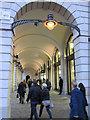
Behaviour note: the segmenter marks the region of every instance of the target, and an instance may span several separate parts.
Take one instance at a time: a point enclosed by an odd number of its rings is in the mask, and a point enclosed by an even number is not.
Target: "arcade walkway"
[[[70,101],[69,96],[59,95],[58,96],[58,92],[54,91],[51,91],[50,93],[52,102],[54,103],[54,108],[52,109],[51,110],[53,118],[69,118],[69,111],[70,113],[69,103]],[[19,104],[19,100],[15,97],[16,95],[16,93],[12,93],[14,94],[11,94],[11,118],[29,118],[30,114],[30,104]],[[42,118],[48,118],[48,115],[45,109],[45,107],[42,115]],[[39,104],[37,107],[37,110],[39,110]]]

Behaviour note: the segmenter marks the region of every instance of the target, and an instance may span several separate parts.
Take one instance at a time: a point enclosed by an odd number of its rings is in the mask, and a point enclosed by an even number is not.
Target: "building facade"
[[[89,65],[90,67],[90,53],[89,55],[90,49],[90,2],[61,2],[53,0],[49,2],[45,0],[43,2],[36,0],[38,1],[26,1],[24,0],[20,2],[10,1],[5,1],[1,0],[0,5],[0,117],[3,118],[10,118],[10,93],[14,91],[17,87],[17,85],[20,81],[20,80],[25,78],[22,76],[29,75],[33,78],[35,77],[35,73],[39,73],[38,74],[37,78],[43,78],[47,79],[48,78],[51,82],[53,90],[54,89],[58,89],[58,77],[60,76],[62,77],[64,81],[63,94],[69,93],[71,90],[71,83],[74,79],[78,83],[82,82],[84,85],[86,89],[86,94],[88,101],[89,104],[90,104],[90,77],[89,73],[90,73]],[[41,24],[40,23],[36,26],[32,24],[25,24],[18,26],[12,30],[11,25],[12,27],[12,23],[18,20],[25,19],[41,19],[46,20],[48,14],[53,14],[56,21],[61,21],[66,23],[70,23],[76,25],[80,30],[80,34],[78,34],[77,30],[71,28],[66,26],[58,25],[54,30],[50,31]],[[90,105],[89,106],[88,105],[88,111],[90,117]],[[45,73],[40,71],[45,70]]]

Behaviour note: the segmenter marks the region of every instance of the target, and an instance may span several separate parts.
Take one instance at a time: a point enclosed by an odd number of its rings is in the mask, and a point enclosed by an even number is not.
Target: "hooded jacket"
[[[73,116],[79,116],[79,118],[84,118],[84,112],[85,100],[83,95],[81,91],[77,88],[76,87],[73,91],[72,89],[71,96],[70,108],[71,108],[70,118],[73,118]]]

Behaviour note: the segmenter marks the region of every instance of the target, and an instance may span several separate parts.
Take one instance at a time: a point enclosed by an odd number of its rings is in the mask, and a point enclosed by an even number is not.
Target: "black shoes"
[[[28,120],[33,120],[30,118],[28,118]]]

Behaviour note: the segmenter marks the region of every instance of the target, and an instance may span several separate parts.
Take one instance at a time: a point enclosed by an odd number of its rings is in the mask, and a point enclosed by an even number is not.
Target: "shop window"
[[[60,53],[58,49],[57,49],[55,53],[54,60],[54,74],[55,86],[55,90],[59,89],[59,76],[61,76],[61,66],[60,57]]]
[[[75,66],[74,53],[74,49],[73,42],[72,38],[73,34],[71,34],[68,40],[66,49],[66,53],[67,67],[67,81],[68,95],[70,93],[72,89],[71,88],[71,84],[75,79]]]

